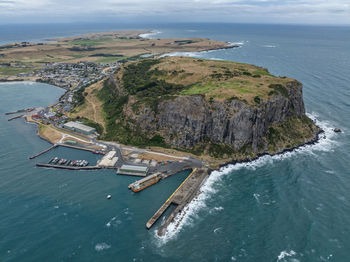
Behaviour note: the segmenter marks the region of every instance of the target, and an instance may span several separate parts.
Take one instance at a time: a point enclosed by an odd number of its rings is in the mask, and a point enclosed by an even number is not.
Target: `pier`
[[[8,119],[8,121],[11,121],[15,119],[21,118],[25,115],[22,114],[22,115],[15,116]]]
[[[56,144],[52,146],[43,151],[42,151],[37,154],[30,157],[28,158],[31,160],[49,151],[52,149],[56,148],[58,145]]]
[[[162,215],[166,211],[168,207],[172,204],[176,205],[176,207],[162,226],[158,229],[158,235],[163,235],[166,228],[171,223],[178,213],[182,211],[185,206],[196,196],[200,187],[205,180],[209,176],[208,169],[204,168],[195,168],[192,172],[166,201],[154,215],[150,219],[147,223],[146,226],[147,229],[150,229],[154,224]]]
[[[38,167],[55,168],[61,169],[76,170],[92,170],[101,169],[101,167],[97,166],[72,166],[60,165],[50,164],[40,163],[36,163],[37,168]]]
[[[9,115],[14,114],[23,113],[27,111],[27,109],[20,109],[22,110],[12,111],[14,112],[9,112],[5,113],[5,115]]]
[[[96,152],[96,149],[92,148],[90,148],[79,146],[70,145],[62,143],[58,143],[60,144],[57,144],[57,146],[60,146],[69,148],[81,150],[93,152]]]

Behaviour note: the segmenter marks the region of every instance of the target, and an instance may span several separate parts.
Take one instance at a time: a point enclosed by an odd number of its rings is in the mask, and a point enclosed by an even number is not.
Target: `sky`
[[[0,0],[0,24],[17,23],[39,23],[82,22],[151,22],[203,22],[260,23],[299,24],[350,25],[350,0],[205,0],[134,0]]]

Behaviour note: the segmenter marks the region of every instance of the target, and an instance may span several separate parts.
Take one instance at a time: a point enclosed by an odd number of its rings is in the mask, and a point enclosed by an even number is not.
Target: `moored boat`
[[[129,185],[129,189],[130,189],[134,192],[138,192],[156,183],[160,180],[161,176],[160,175],[162,174],[158,173],[155,173],[155,174],[148,176]]]

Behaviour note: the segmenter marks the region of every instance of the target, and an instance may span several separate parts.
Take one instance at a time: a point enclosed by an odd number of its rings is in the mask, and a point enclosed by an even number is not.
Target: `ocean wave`
[[[218,51],[219,50],[208,50],[208,51],[190,52],[173,52],[161,55],[160,58],[164,57],[181,56],[188,57],[199,58],[203,57],[203,54],[206,53]],[[214,60],[222,61],[225,59],[213,57],[209,57],[211,58],[207,58],[205,59]]]
[[[280,253],[277,258],[277,261],[281,261],[283,259],[284,261],[284,258],[289,257],[296,255],[296,252],[292,250],[288,252],[286,251],[284,251],[280,252]]]
[[[192,57],[199,58],[203,57],[203,53],[204,54],[215,52],[222,50],[224,50],[224,48],[222,49],[218,49],[202,51],[192,52],[172,52],[164,54],[159,56],[160,58],[164,57],[173,56],[179,56]],[[241,47],[246,43],[244,42],[249,42],[247,41],[243,42],[228,42],[228,45],[226,46],[236,46]],[[226,59],[211,57],[205,59],[216,60],[224,60]]]
[[[178,56],[195,57],[200,57],[200,53],[203,53],[201,52],[170,52],[172,53],[167,53],[160,56],[159,57],[161,58],[171,56],[169,57],[174,56]]]
[[[206,203],[213,195],[219,191],[219,186],[217,186],[224,176],[238,170],[243,169],[255,170],[265,165],[272,164],[276,161],[280,161],[299,154],[306,154],[316,156],[315,151],[331,151],[337,145],[337,141],[334,138],[335,134],[333,130],[333,124],[327,121],[322,121],[317,119],[318,116],[315,112],[310,114],[307,114],[316,124],[324,130],[324,134],[320,135],[319,139],[315,144],[302,146],[292,151],[272,156],[268,155],[263,156],[253,161],[244,163],[230,164],[218,170],[213,171],[201,187],[198,194],[183,210],[183,212],[179,213],[169,225],[164,235],[162,236],[158,236],[155,229],[154,234],[157,240],[157,245],[160,246],[166,243],[171,239],[175,239],[183,227],[193,225],[194,220],[198,217],[197,213],[207,207]],[[255,199],[259,202],[259,195],[254,195]],[[272,203],[263,203],[267,205]]]
[[[244,45],[245,45],[245,41],[241,41],[239,42],[228,42],[229,44],[229,46],[240,46],[240,47]]]
[[[110,219],[106,224],[107,227],[110,227],[113,221],[116,220],[117,217],[114,217]]]
[[[162,33],[162,32],[155,30],[150,31],[152,32],[147,33],[139,34],[139,37],[147,39],[152,39],[152,37],[161,33]]]
[[[38,82],[26,81],[11,81],[7,82],[0,82],[0,85],[14,85],[18,84],[29,85],[33,85],[37,83]]]
[[[111,245],[110,245],[106,243],[102,242],[103,243],[98,243],[95,245],[95,249],[96,251],[100,251],[105,250],[111,248]]]
[[[274,45],[264,45],[261,47],[270,48],[275,48],[278,46]]]

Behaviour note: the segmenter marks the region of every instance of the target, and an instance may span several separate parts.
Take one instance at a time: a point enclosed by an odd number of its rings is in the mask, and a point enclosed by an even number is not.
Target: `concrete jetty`
[[[4,114],[7,115],[8,115],[21,113],[26,112],[27,109],[21,109],[19,110],[14,111],[12,112],[8,112]]]
[[[22,114],[22,115],[15,116],[8,119],[8,121],[11,121],[15,119],[21,118],[25,115]]]
[[[147,223],[146,226],[147,229],[150,229],[154,224],[162,215],[166,211],[168,207],[172,204],[176,205],[176,207],[162,226],[158,229],[158,235],[162,235],[167,227],[173,220],[179,212],[181,212],[186,205],[196,196],[200,187],[205,180],[209,176],[208,169],[204,168],[195,168],[192,172],[166,201],[154,215],[150,219]]]
[[[96,151],[96,149],[90,148],[79,146],[70,145],[62,143],[60,143],[56,145],[69,148],[75,149],[87,151],[94,152]]]
[[[42,151],[37,154],[30,157],[28,158],[31,160],[49,151],[52,149],[56,148],[56,147],[59,145],[55,144],[45,150]]]
[[[101,169],[101,167],[97,166],[85,166],[81,167],[77,166],[73,166],[57,165],[41,163],[36,163],[36,166],[40,167],[53,168],[63,169],[74,170],[92,170]]]

